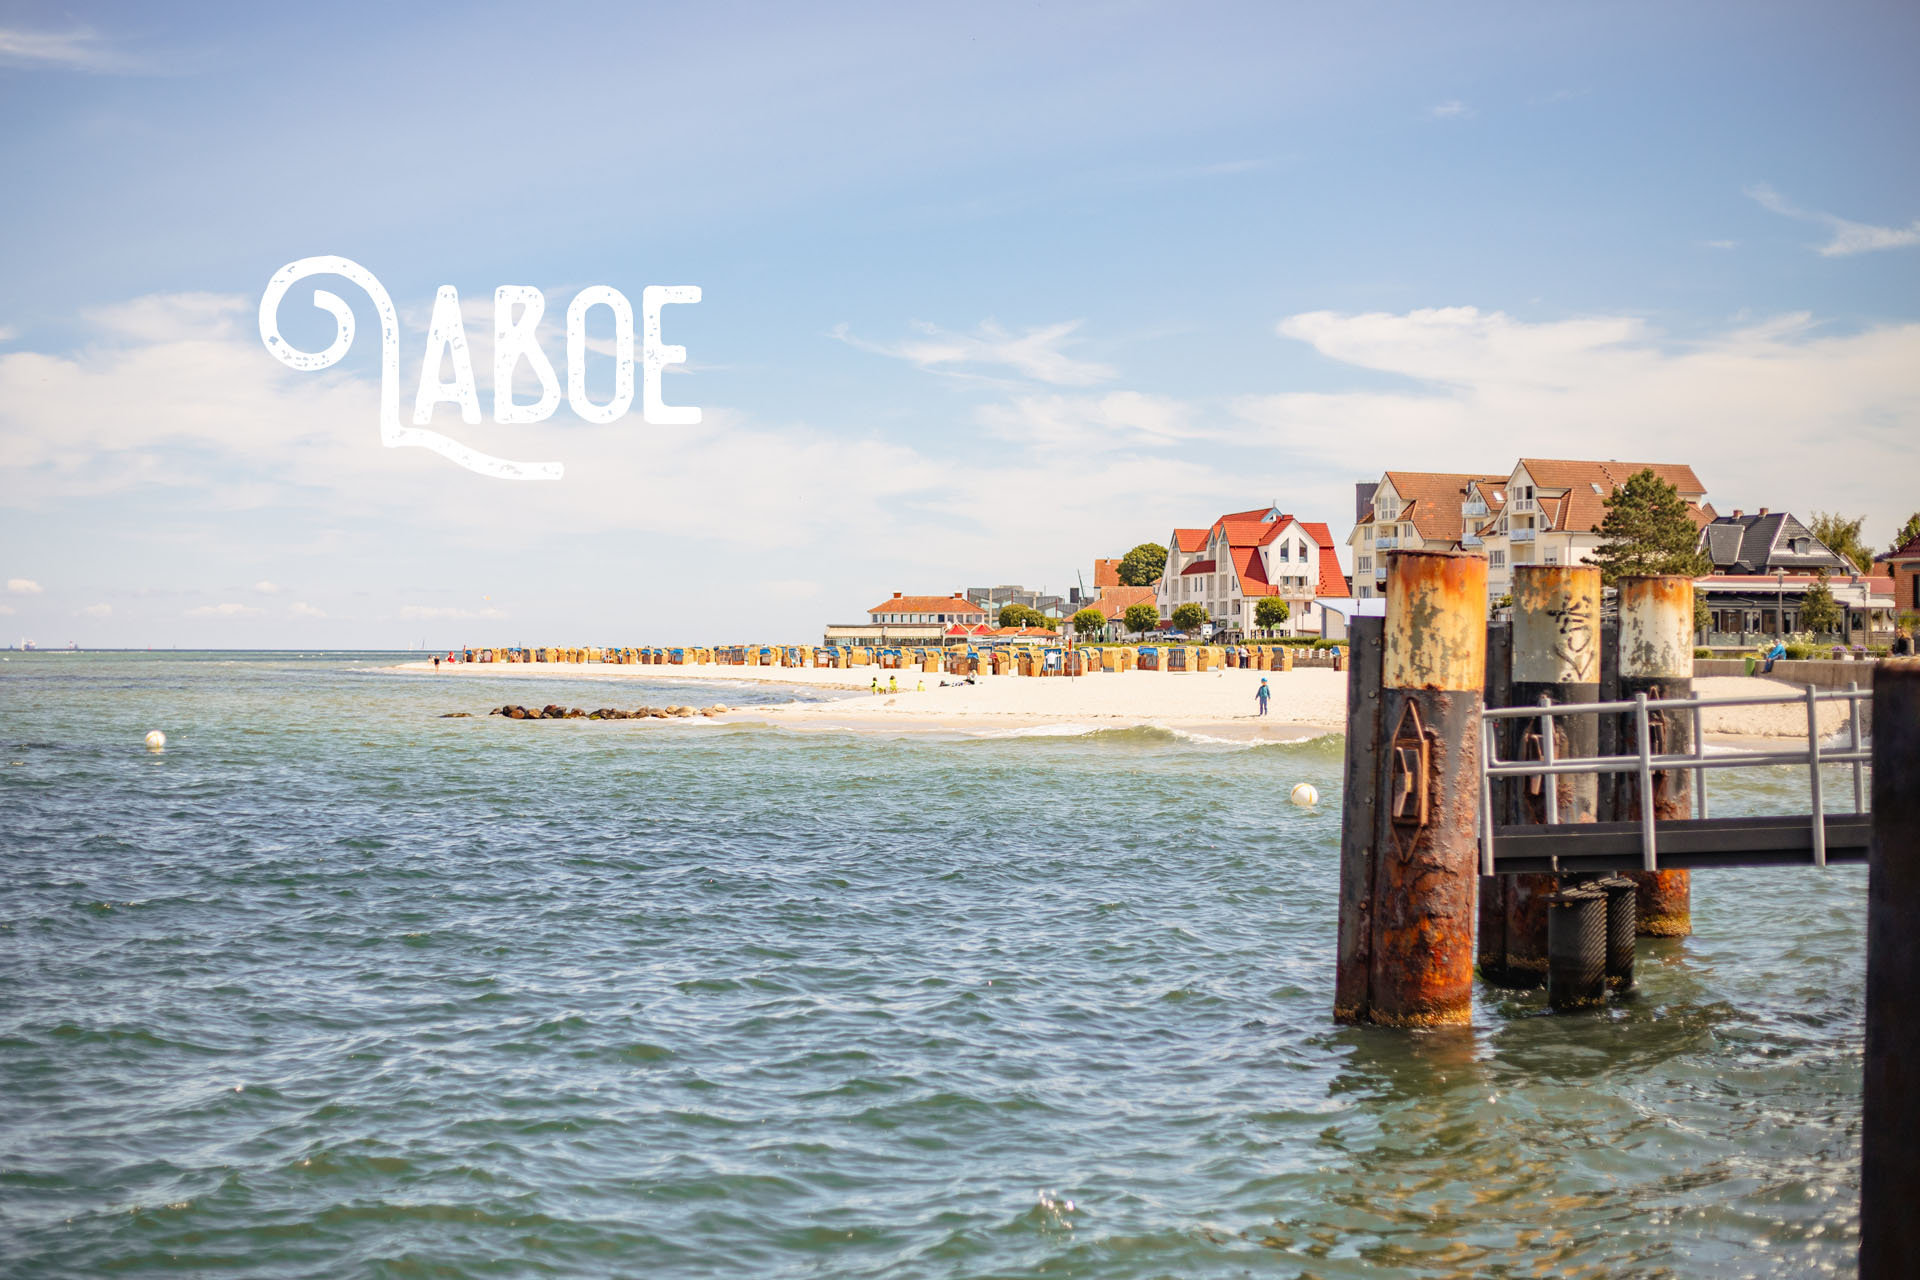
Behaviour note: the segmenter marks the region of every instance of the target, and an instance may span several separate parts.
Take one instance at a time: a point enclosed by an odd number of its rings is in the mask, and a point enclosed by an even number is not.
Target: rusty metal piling
[[[1622,700],[1690,697],[1693,677],[1693,581],[1682,574],[1623,578],[1618,584],[1619,621],[1619,696]],[[1638,930],[1642,936],[1685,936],[1690,933],[1690,874],[1682,869],[1628,872],[1638,888]],[[1691,753],[1696,727],[1693,711],[1669,708],[1650,713],[1648,741],[1641,744],[1634,716],[1622,717],[1616,727],[1618,751],[1651,755]],[[1651,818],[1657,821],[1691,818],[1693,776],[1685,769],[1665,769],[1652,773]],[[1646,822],[1648,808],[1637,777],[1621,773],[1613,807],[1620,820]]]
[[[1379,767],[1375,768],[1371,837],[1355,870],[1367,887],[1365,896],[1353,901],[1342,888],[1342,972],[1348,968],[1348,937],[1367,937],[1366,991],[1336,991],[1336,1018],[1402,1027],[1460,1025],[1469,1022],[1472,985],[1482,696],[1485,656],[1486,561],[1479,556],[1433,552],[1395,552],[1389,559],[1380,698]],[[1343,847],[1361,851],[1358,830],[1343,832]],[[1349,809],[1342,816],[1352,822],[1361,816]]]
[[[1909,1276],[1920,1251],[1920,1148],[1914,1137],[1920,1133],[1920,933],[1913,925],[1920,916],[1920,660],[1897,660],[1881,664],[1874,674],[1872,822],[1867,891],[1867,952],[1859,1274],[1863,1280],[1885,1280]]]

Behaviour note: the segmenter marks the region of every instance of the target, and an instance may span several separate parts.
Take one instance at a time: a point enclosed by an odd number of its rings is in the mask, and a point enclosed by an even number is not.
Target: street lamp
[[[1777,593],[1776,608],[1776,622],[1778,638],[1784,640],[1786,632],[1784,620],[1784,568],[1775,568]]]

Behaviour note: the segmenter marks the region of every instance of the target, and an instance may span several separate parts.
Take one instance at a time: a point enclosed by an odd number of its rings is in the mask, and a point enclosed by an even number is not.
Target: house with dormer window
[[[1280,634],[1319,634],[1321,623],[1318,599],[1347,598],[1351,592],[1338,560],[1337,547],[1326,523],[1302,521],[1274,506],[1223,515],[1206,528],[1176,528],[1169,540],[1167,565],[1155,589],[1155,602],[1163,620],[1170,620],[1175,609],[1188,602],[1203,605],[1217,632],[1243,637],[1256,633],[1255,610],[1259,599],[1276,596],[1288,601],[1290,618],[1279,629]]]

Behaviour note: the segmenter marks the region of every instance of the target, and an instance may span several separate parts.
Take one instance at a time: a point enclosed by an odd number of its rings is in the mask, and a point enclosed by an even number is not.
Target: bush
[[[1711,649],[1703,647],[1696,647],[1692,653],[1695,659],[1710,658],[1714,656]]]
[[[1175,629],[1190,634],[1197,632],[1208,622],[1208,616],[1204,606],[1191,602],[1180,605],[1173,610],[1171,620]]]
[[[1071,621],[1075,632],[1080,636],[1092,636],[1103,630],[1107,622],[1106,616],[1097,609],[1085,608],[1074,614]]]

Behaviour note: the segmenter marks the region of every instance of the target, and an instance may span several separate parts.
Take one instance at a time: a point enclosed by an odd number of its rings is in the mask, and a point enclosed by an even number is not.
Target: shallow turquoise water
[[[1544,1017],[1538,999],[1484,992],[1471,1033],[1412,1035],[1330,1025],[1340,742],[1235,748],[1140,729],[1075,738],[895,739],[694,724],[440,720],[439,712],[537,700],[589,705],[776,698],[766,691],[373,675],[371,657],[11,654],[0,671],[0,829],[7,833],[0,911],[0,1274],[25,1276],[157,1272],[248,1275],[1097,1276],[1780,1275],[1851,1271],[1856,1248],[1864,871],[1750,871],[1695,876],[1694,938],[1641,945],[1641,992],[1598,1016]],[[1784,771],[1751,783],[1714,782],[1716,812],[1799,807],[1805,788]],[[1311,812],[1286,803],[1301,779],[1324,796]],[[171,740],[158,757],[140,746],[154,726]]]

